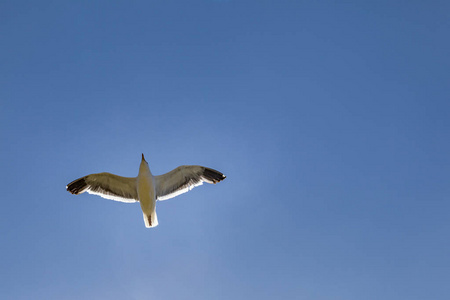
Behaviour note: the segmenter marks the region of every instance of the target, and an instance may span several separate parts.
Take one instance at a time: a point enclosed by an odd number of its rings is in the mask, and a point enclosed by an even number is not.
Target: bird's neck
[[[150,169],[149,170],[148,164],[144,163],[141,163],[139,170],[139,176],[152,176]]]

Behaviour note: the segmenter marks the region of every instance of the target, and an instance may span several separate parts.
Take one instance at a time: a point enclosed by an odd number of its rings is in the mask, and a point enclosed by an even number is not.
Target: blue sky
[[[0,222],[0,299],[334,299],[448,299],[450,292],[449,223],[450,123],[449,1],[169,1],[1,1],[0,6],[0,136],[2,208]],[[64,189],[67,183],[84,175],[105,171],[124,176],[137,176],[141,153],[145,154],[154,175],[163,174],[182,164],[199,164],[217,169],[228,175],[225,181],[215,186],[205,185],[179,197],[156,204],[160,226],[146,230],[138,204],[121,204],[88,194],[73,196]]]

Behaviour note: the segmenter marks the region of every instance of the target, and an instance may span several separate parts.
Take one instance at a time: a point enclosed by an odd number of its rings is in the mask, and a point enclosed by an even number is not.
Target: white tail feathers
[[[143,213],[144,223],[145,221],[145,226],[148,228],[156,227],[158,225],[158,221],[157,217],[156,210],[152,210],[154,211],[149,215],[145,215],[147,214]]]

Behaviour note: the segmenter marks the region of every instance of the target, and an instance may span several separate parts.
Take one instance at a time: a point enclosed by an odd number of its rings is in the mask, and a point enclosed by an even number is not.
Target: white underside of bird
[[[143,154],[140,165],[139,172],[137,177],[123,177],[108,173],[100,173],[88,175],[73,181],[66,186],[66,189],[73,194],[77,195],[86,192],[97,195],[107,199],[128,203],[139,202],[142,210],[146,228],[154,227],[158,225],[158,220],[156,212],[156,201],[166,200],[186,192],[197,186],[201,185],[205,182],[213,184],[221,181],[226,178],[221,172],[201,166],[181,166],[165,174],[157,176],[153,176]]]

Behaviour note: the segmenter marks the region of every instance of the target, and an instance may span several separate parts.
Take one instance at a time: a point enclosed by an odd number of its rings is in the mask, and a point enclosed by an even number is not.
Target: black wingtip
[[[87,185],[84,177],[82,178],[80,178],[70,183],[66,186],[67,191],[68,191],[71,193],[76,195],[83,192],[86,189]]]
[[[213,182],[214,184],[219,182],[225,179],[226,177],[225,175],[218,171],[213,169],[207,168],[205,168],[203,175],[205,178]]]

